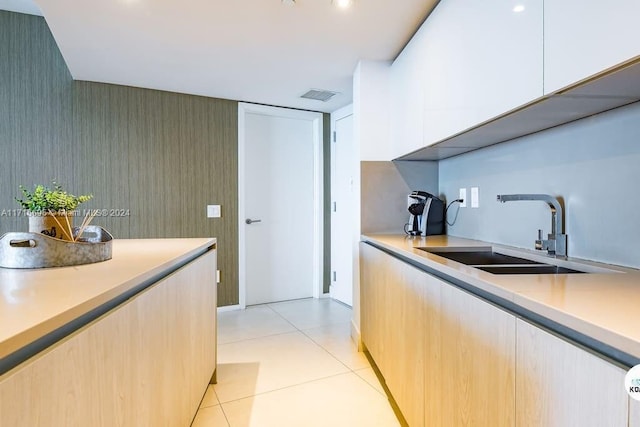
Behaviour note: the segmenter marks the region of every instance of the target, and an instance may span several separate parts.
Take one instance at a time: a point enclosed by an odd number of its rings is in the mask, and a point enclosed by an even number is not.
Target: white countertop
[[[0,359],[29,344],[62,326],[149,280],[171,270],[185,261],[215,244],[217,239],[207,238],[163,239],[113,240],[112,260],[97,263],[68,267],[40,269],[12,269],[0,268]]]
[[[480,290],[487,292],[633,356],[640,359],[640,326],[636,314],[640,306],[640,270],[629,269],[605,264],[573,259],[562,261],[547,257],[545,252],[523,250],[479,241],[445,236],[414,237],[402,235],[368,234],[362,237],[362,241],[367,241],[466,283]],[[596,272],[585,274],[495,275],[415,248],[420,247],[449,247],[453,246],[490,246],[503,253],[567,267]]]

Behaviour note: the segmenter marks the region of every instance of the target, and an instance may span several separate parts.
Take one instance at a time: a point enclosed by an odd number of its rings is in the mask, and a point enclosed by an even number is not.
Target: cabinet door
[[[550,93],[630,59],[640,55],[640,27],[637,22],[640,15],[640,2],[636,0],[611,0],[605,3],[576,0],[557,0],[544,2],[544,93]]]
[[[518,318],[517,327],[517,376],[516,381],[517,427],[531,426],[536,427],[596,426],[619,427],[627,426],[628,408],[628,397],[624,389],[624,381],[625,371],[592,354]]]
[[[424,25],[413,37],[392,65],[390,77],[391,93],[391,144],[393,144],[393,156],[398,157],[419,149],[424,146],[423,131],[424,89],[423,85],[424,73],[424,63],[426,39],[424,35]]]
[[[360,242],[360,274],[361,330],[362,342],[380,370],[384,375],[387,370],[386,353],[388,344],[385,340],[385,335],[388,329],[388,311],[385,305],[387,276],[389,272],[387,264],[390,256],[367,244]]]
[[[388,312],[386,337],[388,341],[388,358],[385,376],[387,385],[407,422],[411,426],[419,426],[424,425],[424,351],[425,329],[424,304],[424,287],[426,274],[412,266],[395,258],[389,257],[390,273],[386,288],[386,308]]]
[[[500,309],[444,282],[441,291],[441,301],[439,349],[440,354],[435,354],[433,349],[427,353],[432,359],[425,372],[426,384],[425,426],[513,426],[515,418],[515,317]],[[430,403],[432,399],[440,400],[436,404]]]
[[[363,342],[372,355],[385,380],[387,386],[403,415],[410,426],[419,426],[424,425],[423,415],[424,377],[423,373],[425,328],[424,307],[424,284],[427,274],[412,266],[368,245],[361,247],[361,256],[364,261],[362,271],[370,270],[361,281],[362,298],[371,302],[371,296],[377,300],[377,304],[362,305],[362,328]],[[372,319],[373,312],[377,313],[378,319]],[[384,324],[377,323],[382,317]],[[368,273],[375,273],[375,279]],[[372,326],[378,330],[372,331]]]
[[[541,96],[543,92],[543,43],[542,0],[530,0],[523,2],[525,9],[519,12],[514,11],[515,3],[477,0],[449,0],[441,2],[425,22],[427,39],[424,82],[425,90],[423,133],[425,145],[430,145],[522,105]]]

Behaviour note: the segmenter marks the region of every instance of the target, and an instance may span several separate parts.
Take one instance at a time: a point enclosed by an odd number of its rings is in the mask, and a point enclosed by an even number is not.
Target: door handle
[[[253,223],[261,222],[262,221],[261,219],[253,220],[249,218],[248,217],[245,221],[246,224],[249,225]]]

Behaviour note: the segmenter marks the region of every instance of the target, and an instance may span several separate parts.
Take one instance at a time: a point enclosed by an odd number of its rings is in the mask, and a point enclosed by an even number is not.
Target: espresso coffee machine
[[[405,226],[405,233],[415,236],[437,235],[444,234],[444,203],[437,197],[429,193],[422,191],[414,191],[408,195],[408,210],[410,214],[409,221]]]

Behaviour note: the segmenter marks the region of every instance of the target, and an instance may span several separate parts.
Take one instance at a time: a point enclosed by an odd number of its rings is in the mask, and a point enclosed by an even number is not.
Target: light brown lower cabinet
[[[361,276],[361,335],[363,343],[366,343],[366,348],[378,367],[383,372],[388,372],[387,354],[389,343],[385,336],[391,328],[391,323],[388,319],[389,311],[386,298],[388,278],[391,271],[390,265],[392,258],[383,252],[368,245],[361,243],[360,248]]]
[[[361,243],[361,330],[363,342],[379,368],[388,387],[409,425],[413,427],[501,426],[534,427],[612,427],[623,426],[640,427],[640,402],[630,401],[624,389],[625,370],[506,311],[382,251],[370,245]]]
[[[435,344],[440,347],[440,355],[431,361],[425,376],[439,378],[439,387],[426,391],[426,426],[472,426],[513,427],[515,418],[515,316],[504,311],[439,279],[432,278],[441,285],[441,303],[439,336],[428,337],[427,346]]]
[[[213,250],[168,276],[113,310],[0,377],[0,425],[13,427],[70,426],[189,426],[216,366],[216,289],[215,285],[216,255]]]
[[[517,328],[518,344],[517,355],[517,426],[554,427],[589,426],[626,427],[628,423],[628,396],[624,389],[624,379],[626,371],[585,350],[522,320],[518,319]]]
[[[365,298],[362,304],[367,317],[363,322],[362,336],[367,348],[384,377],[387,386],[409,425],[424,425],[423,397],[424,393],[424,344],[425,340],[424,291],[425,273],[368,245],[361,245],[361,258],[367,267],[364,277],[366,290],[361,294]]]
[[[461,425],[512,426],[514,418],[515,317],[369,245],[361,244],[361,286],[362,340],[381,372],[390,391],[410,426],[454,426]]]

